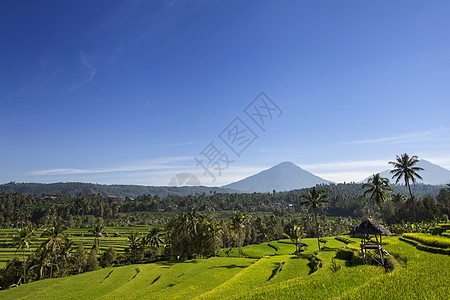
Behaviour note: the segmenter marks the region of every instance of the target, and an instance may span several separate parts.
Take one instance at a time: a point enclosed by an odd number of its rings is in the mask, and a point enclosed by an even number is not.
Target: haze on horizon
[[[434,1],[431,5],[421,1],[333,2],[286,1],[282,3],[251,1],[99,1],[91,2],[29,1],[3,1],[0,10],[0,105],[0,182],[59,182],[72,181],[114,184],[166,185],[178,173],[194,173],[205,186],[221,186],[254,174],[284,161],[289,161],[325,179],[337,182],[360,181],[374,173],[389,169],[388,162],[404,152],[450,169],[450,84],[450,38],[448,34],[450,2]],[[209,163],[209,174],[201,166]]]

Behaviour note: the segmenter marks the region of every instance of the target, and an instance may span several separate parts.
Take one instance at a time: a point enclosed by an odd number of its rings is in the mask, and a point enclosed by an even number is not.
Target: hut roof
[[[375,220],[370,218],[368,218],[368,219],[360,223],[355,229],[355,233],[364,234],[383,234],[387,236],[391,236],[392,234],[390,231],[380,224]]]

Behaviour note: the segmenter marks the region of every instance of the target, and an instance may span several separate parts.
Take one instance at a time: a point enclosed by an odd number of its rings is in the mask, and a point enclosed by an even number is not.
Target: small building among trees
[[[370,250],[375,250],[375,255],[372,257],[374,261],[378,263],[379,265],[384,266],[384,255],[389,255],[389,253],[383,249],[382,244],[382,235],[391,236],[392,234],[389,230],[380,224],[376,220],[369,218],[362,222],[356,227],[353,229],[352,234],[361,237],[361,244],[360,246],[364,264],[368,264],[368,254]],[[375,241],[372,240],[372,237],[375,237]]]

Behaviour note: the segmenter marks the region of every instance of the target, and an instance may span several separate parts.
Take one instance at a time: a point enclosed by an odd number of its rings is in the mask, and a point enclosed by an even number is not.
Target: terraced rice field
[[[133,231],[134,231],[146,234],[152,226],[137,226],[133,227],[106,227],[105,231],[108,235],[100,238],[100,251],[106,250],[110,246],[115,247],[118,254],[123,253],[125,248],[129,246],[129,242],[127,242],[127,236]],[[21,253],[17,253],[15,248],[11,246],[12,236],[16,234],[16,229],[0,229],[0,267],[4,267],[7,261],[12,259],[16,256],[21,257]],[[95,238],[90,232],[89,228],[71,228],[64,232],[68,238],[69,238],[74,242],[76,246],[82,244],[86,249],[90,249],[93,246]],[[45,239],[39,237],[44,230],[37,230],[35,234],[35,238],[30,249],[33,252]],[[118,232],[121,236],[116,237],[113,235]],[[26,255],[30,254],[30,251],[26,251]]]
[[[294,246],[284,240],[270,243],[280,249],[276,251],[266,243],[243,247],[244,253],[253,258],[236,258],[237,250],[233,249],[232,257],[218,257],[207,259],[198,259],[185,262],[165,262],[109,268],[74,276],[36,282],[0,292],[0,299],[71,299],[82,298],[119,299],[250,299],[416,299],[449,299],[450,273],[450,256],[417,250],[414,246],[401,241],[396,237],[386,238],[385,248],[396,260],[395,268],[391,273],[380,267],[360,265],[356,266],[347,266],[346,261],[336,258],[336,250],[347,246],[333,238],[327,238],[327,247],[316,256],[322,261],[322,268],[311,274],[309,259],[317,249],[315,239],[303,239],[310,247],[299,256],[290,255],[295,250]],[[332,260],[341,268],[336,270],[332,268]],[[358,239],[351,239],[357,242],[350,247],[358,247]]]

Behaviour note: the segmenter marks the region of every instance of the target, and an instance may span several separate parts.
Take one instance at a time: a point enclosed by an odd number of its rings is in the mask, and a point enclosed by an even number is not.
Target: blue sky
[[[450,3],[446,1],[425,2],[421,1],[219,1],[1,1],[0,13],[0,182],[50,182],[71,181],[155,185],[166,185],[173,176],[182,172],[195,174],[204,185],[223,185],[250,175],[283,161],[290,161],[324,178],[338,182],[359,180],[390,167],[386,163],[405,151],[450,169],[450,34]],[[231,133],[236,118],[254,135],[247,146],[245,137],[233,141],[247,147],[237,156],[220,136],[222,132]],[[280,110],[265,111],[263,131],[245,112],[246,106],[260,103],[257,97],[263,91]],[[207,153],[212,160],[208,168],[215,178],[198,166],[194,157],[206,164]]]

